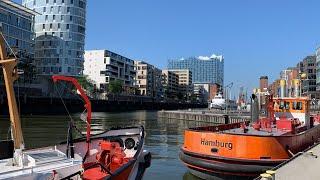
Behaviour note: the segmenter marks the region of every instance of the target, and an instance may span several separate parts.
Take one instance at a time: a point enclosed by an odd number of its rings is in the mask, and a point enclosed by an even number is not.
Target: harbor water
[[[181,163],[178,156],[180,147],[183,142],[183,130],[189,127],[207,125],[209,124],[200,122],[158,118],[157,117],[157,111],[131,111],[133,112],[109,113],[93,113],[92,124],[92,131],[95,133],[101,132],[103,129],[107,129],[113,127],[119,127],[143,125],[146,131],[146,136],[145,149],[149,150],[152,154],[152,162],[151,166],[145,173],[144,179],[161,180],[168,179],[175,179],[194,180],[198,179],[189,173],[187,168]],[[68,123],[70,119],[68,116],[26,116],[22,118],[22,124],[25,141],[27,148],[41,147],[55,144],[66,140],[67,134]],[[1,139],[8,138],[10,137],[9,124],[10,123],[8,118],[1,118],[0,123],[0,135]],[[80,114],[73,114],[72,117],[80,130],[84,131],[85,123],[80,120]]]

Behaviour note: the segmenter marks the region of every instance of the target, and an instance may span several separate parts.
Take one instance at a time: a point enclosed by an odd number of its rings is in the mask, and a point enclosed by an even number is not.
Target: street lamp
[[[303,81],[301,80],[309,80],[307,78],[307,74],[305,73],[299,73],[300,87],[299,86],[300,91],[299,95],[300,93],[300,98],[302,95],[302,83]]]

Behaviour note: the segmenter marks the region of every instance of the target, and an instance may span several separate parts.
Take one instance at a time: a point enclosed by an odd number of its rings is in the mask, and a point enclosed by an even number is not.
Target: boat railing
[[[247,126],[249,123],[249,121],[244,121],[246,122],[240,122],[228,124],[225,124],[213,126],[206,126],[202,127],[190,128],[190,130],[201,131],[205,131],[216,132],[223,131],[231,129],[240,128],[241,126],[241,124],[245,123]]]

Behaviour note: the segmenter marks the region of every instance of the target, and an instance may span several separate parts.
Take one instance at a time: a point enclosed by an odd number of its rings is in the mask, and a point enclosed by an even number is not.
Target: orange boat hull
[[[296,134],[290,134],[278,136],[261,136],[246,134],[234,134],[221,132],[214,132],[198,129],[190,129],[185,131],[185,141],[181,149],[180,159],[191,169],[207,173],[230,174],[244,176],[254,176],[268,170],[292,157],[291,153],[295,154],[304,150],[315,142],[320,136],[320,124],[310,129]]]

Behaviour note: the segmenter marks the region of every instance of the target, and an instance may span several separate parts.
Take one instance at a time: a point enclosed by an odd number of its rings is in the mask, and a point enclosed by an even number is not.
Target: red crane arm
[[[85,92],[82,88],[80,84],[78,83],[77,79],[76,79],[72,77],[68,77],[59,75],[56,75],[52,76],[52,78],[54,83],[56,83],[58,81],[62,81],[71,82],[76,88],[80,93],[80,96],[84,99],[85,103],[84,107],[86,108],[87,112],[87,124],[86,137],[88,152],[90,148],[90,140],[91,122],[91,115],[92,111],[91,107],[91,103],[88,97]]]

